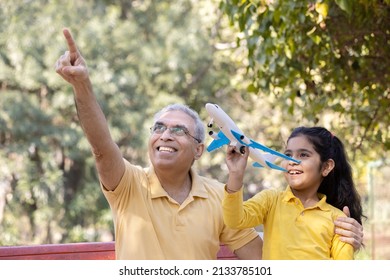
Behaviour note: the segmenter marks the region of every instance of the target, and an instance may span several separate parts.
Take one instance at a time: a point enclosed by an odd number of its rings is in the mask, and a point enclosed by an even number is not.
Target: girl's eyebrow
[[[307,149],[303,149],[305,148],[296,150],[296,152],[303,152],[312,153],[312,151]],[[290,149],[285,150],[285,154],[286,153],[288,152],[290,153],[294,152]]]

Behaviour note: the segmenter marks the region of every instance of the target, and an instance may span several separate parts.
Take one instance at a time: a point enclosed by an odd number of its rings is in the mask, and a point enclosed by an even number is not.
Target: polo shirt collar
[[[329,204],[327,204],[326,199],[326,195],[322,194],[323,193],[318,193],[320,200],[312,207],[309,208],[315,208],[317,207],[324,211],[329,211],[330,209]],[[292,191],[290,186],[287,186],[286,190],[284,191],[282,195],[282,199],[284,202],[295,201],[300,200],[296,197],[295,197]]]
[[[162,197],[168,197],[167,193],[163,188],[156,174],[153,166],[150,166],[147,170],[147,175],[149,182],[150,190],[150,194],[152,199]],[[208,193],[202,181],[200,175],[193,169],[195,168],[191,168],[190,171],[191,176],[192,180],[192,185],[191,190],[189,196],[197,197],[206,198],[208,197]]]
[[[196,172],[194,168],[191,168],[190,172],[192,180],[192,184],[191,193],[194,197],[195,196],[203,198],[208,198],[208,192],[202,180],[200,175]]]

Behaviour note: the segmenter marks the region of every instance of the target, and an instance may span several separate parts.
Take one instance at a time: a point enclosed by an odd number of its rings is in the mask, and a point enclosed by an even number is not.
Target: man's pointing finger
[[[79,54],[78,51],[76,44],[69,30],[70,29],[64,28],[63,31],[63,33],[67,42],[69,51],[70,52],[71,64],[73,64],[76,59],[78,54]]]

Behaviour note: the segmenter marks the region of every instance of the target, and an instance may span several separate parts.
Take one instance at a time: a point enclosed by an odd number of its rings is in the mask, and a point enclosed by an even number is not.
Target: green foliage
[[[374,158],[390,148],[389,120],[390,90],[389,86],[390,76],[390,44],[388,39],[390,32],[390,7],[387,2],[362,0],[357,1],[331,0],[303,1],[268,1],[264,0],[252,1],[247,0],[235,1],[222,1],[221,7],[228,16],[232,25],[238,26],[240,33],[240,45],[245,46],[247,50],[248,61],[247,65],[249,77],[252,81],[248,90],[263,96],[274,94],[278,99],[276,105],[287,113],[286,119],[302,113],[302,117],[294,121],[310,120],[314,124],[321,124],[325,114],[332,114],[332,119],[326,124],[332,129],[344,136],[355,152]]]
[[[127,1],[111,0],[89,1],[37,1],[1,0],[0,5],[0,194],[5,190],[6,207],[0,218],[1,244],[49,243],[106,240],[112,238],[113,230],[109,207],[100,190],[93,159],[88,143],[78,122],[74,105],[72,88],[54,72],[56,59],[67,49],[61,29],[69,26],[88,65],[97,97],[107,117],[112,134],[126,158],[137,164],[144,165],[148,163],[146,144],[153,114],[162,107],[173,102],[186,103],[198,111],[205,122],[209,121],[203,106],[208,102],[219,103],[248,135],[272,148],[283,151],[284,143],[292,128],[298,125],[325,125],[346,142],[349,150],[357,154],[354,166],[360,171],[368,161],[385,155],[389,148],[389,41],[389,2],[364,0],[350,1],[276,1],[263,0],[199,1],[191,0],[169,1]],[[224,181],[227,175],[223,152],[204,153],[196,164],[202,174]],[[245,180],[258,190],[266,186],[285,186],[281,176],[249,167]],[[358,172],[360,179],[365,177],[364,172]]]
[[[88,64],[96,95],[107,117],[113,137],[123,151],[124,157],[137,164],[144,165],[148,163],[146,144],[153,114],[162,107],[172,102],[185,103],[200,111],[208,100],[221,88],[228,84],[230,72],[224,70],[224,65],[231,65],[227,58],[215,59],[213,45],[218,39],[216,29],[221,17],[214,2],[184,0],[178,1],[17,1],[3,0],[0,4],[0,160],[0,187],[7,186],[6,205],[0,227],[2,234],[1,244],[52,243],[82,241],[93,241],[112,238],[112,223],[109,208],[100,190],[91,151],[78,122],[73,100],[72,88],[55,73],[54,66],[57,59],[67,48],[62,33],[62,27],[69,27],[80,49]]]

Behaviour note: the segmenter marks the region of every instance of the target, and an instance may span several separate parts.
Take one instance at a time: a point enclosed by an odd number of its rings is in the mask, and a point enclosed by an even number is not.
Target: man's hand
[[[89,79],[87,67],[84,59],[81,55],[71,34],[68,29],[64,28],[63,33],[68,45],[68,49],[57,61],[55,65],[55,69],[57,73],[61,76],[67,81],[73,85],[77,83],[82,82]]]
[[[363,241],[363,228],[355,219],[351,218],[350,217],[350,213],[349,209],[346,205],[343,209],[343,212],[348,216],[346,217],[341,217],[337,218],[334,222],[335,226],[335,233],[340,235],[340,240],[347,243],[351,244],[354,248],[356,250],[360,249],[362,245]]]

